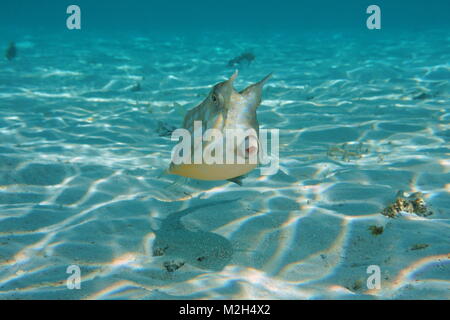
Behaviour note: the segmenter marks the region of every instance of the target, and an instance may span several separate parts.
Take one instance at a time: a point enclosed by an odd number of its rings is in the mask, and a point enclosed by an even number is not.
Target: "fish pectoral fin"
[[[226,180],[237,184],[240,186],[244,185],[243,184],[243,180],[246,176],[247,175],[243,175],[239,176],[232,178]]]

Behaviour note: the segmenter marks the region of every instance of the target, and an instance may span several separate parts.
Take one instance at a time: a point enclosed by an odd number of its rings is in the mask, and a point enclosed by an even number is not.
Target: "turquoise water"
[[[0,299],[440,299],[450,299],[450,176],[449,172],[450,34],[447,5],[437,1],[381,3],[383,29],[368,31],[365,25],[365,8],[372,3],[320,4],[301,2],[290,8],[289,3],[211,7],[202,2],[144,5],[140,2],[79,2],[82,12],[82,30],[65,29],[66,3],[47,1],[38,6],[26,0],[2,5],[0,37],[2,49],[14,40],[18,55],[10,61],[0,58]],[[204,99],[213,85],[230,77],[236,68],[240,71],[234,86],[239,90],[273,72],[273,78],[266,84],[258,116],[261,128],[280,129],[279,170],[275,175],[261,176],[258,169],[251,172],[241,186],[227,181],[199,181],[165,174],[173,145],[168,132],[181,125],[185,113]],[[402,211],[394,219],[381,214],[401,192],[407,197],[419,191],[430,215]],[[68,289],[68,266],[79,267],[81,278],[80,289]],[[380,267],[380,288],[368,288],[368,266]],[[255,60],[229,68],[227,62],[245,52],[253,52]]]

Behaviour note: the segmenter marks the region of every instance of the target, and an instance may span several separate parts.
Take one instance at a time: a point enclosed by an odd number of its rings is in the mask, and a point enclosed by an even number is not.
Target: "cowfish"
[[[244,141],[227,151],[231,151],[233,157],[239,156],[244,159],[257,155],[261,147],[259,139],[259,124],[257,118],[257,108],[261,103],[263,86],[272,75],[268,75],[258,82],[251,85],[239,92],[235,90],[233,84],[238,75],[237,69],[230,78],[213,86],[208,95],[200,104],[187,112],[184,118],[182,127],[188,131],[193,136],[191,157],[194,158],[195,148],[204,151],[211,148],[211,143],[218,143],[212,139],[208,142],[203,139],[201,145],[195,145],[196,126],[195,122],[201,121],[201,128],[203,133],[210,129],[216,129],[223,133],[224,138],[228,129],[237,129],[252,133],[245,136]],[[167,173],[202,180],[229,180],[241,185],[241,178],[258,166],[258,160],[254,162],[248,161],[244,163],[229,163],[225,161],[217,163],[195,162],[174,164],[173,158]]]

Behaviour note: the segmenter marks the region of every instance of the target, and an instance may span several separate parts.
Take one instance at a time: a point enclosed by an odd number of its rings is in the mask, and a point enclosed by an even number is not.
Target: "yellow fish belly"
[[[201,180],[224,180],[229,179],[243,175],[247,173],[256,168],[257,164],[205,164],[190,164],[172,165],[168,171],[168,173]]]

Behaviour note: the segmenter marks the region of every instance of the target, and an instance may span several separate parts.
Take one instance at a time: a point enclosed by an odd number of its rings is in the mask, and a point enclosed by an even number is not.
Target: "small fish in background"
[[[10,62],[13,58],[15,58],[17,54],[17,50],[14,42],[10,42],[9,46],[6,51],[5,56]]]
[[[246,52],[232,59],[228,62],[228,67],[233,67],[238,66],[245,62],[246,62],[247,66],[256,58],[254,54],[250,52]]]

